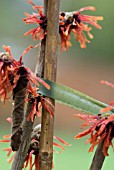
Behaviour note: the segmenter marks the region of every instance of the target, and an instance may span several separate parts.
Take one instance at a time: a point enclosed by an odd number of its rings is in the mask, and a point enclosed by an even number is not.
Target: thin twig
[[[56,81],[56,77],[57,61],[57,53],[58,41],[59,23],[59,9],[60,1],[52,0],[48,0],[47,17],[47,30],[46,45],[45,58],[44,77],[47,79],[51,80]],[[41,135],[40,144],[39,163],[39,170],[51,170],[52,168],[53,150],[53,138],[54,122],[54,118],[50,116],[49,112],[44,108],[43,107],[42,118]],[[53,104],[54,106],[55,102],[53,99],[52,99],[47,99],[50,100]]]
[[[104,139],[98,146],[96,150],[95,154],[93,158],[92,163],[90,167],[90,170],[101,170],[103,163],[105,159],[105,157],[103,153],[103,151]]]
[[[35,70],[35,75],[41,78],[45,77],[44,76],[44,70],[45,56],[45,52],[46,40],[46,36],[41,42],[40,49],[40,53],[38,55],[38,59]]]
[[[44,72],[45,58],[45,54],[46,40],[46,35],[45,37],[41,42],[40,47],[39,45],[40,53],[38,55],[38,59],[35,70],[35,75],[41,78],[45,77],[44,76]],[[47,17],[47,10],[48,0],[44,0],[44,13]]]

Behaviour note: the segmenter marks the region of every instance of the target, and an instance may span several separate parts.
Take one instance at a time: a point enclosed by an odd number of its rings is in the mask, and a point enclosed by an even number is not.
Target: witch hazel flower
[[[89,6],[87,7],[81,8],[81,9],[76,11],[70,12],[60,12],[59,19],[59,27],[60,41],[59,43],[61,47],[61,51],[64,50],[68,50],[68,46],[72,46],[70,39],[71,33],[73,33],[76,38],[76,41],[80,43],[80,47],[82,48],[86,48],[86,43],[90,43],[90,41],[91,40],[88,40],[93,38],[93,36],[90,32],[92,29],[92,27],[89,27],[88,24],[93,26],[99,29],[101,29],[101,27],[98,23],[98,21],[103,20],[103,17],[99,16],[95,16],[85,15],[81,13],[84,11],[88,11],[86,10],[95,11],[95,9],[93,6]],[[40,40],[44,39],[47,33],[47,19],[45,15],[43,13],[43,8],[35,5],[32,1],[28,0],[28,1],[33,7],[33,9],[37,10],[37,13],[33,13],[31,14],[25,13],[26,18],[23,19],[23,21],[27,24],[35,24],[38,26],[24,34],[26,36],[31,34],[33,39]],[[87,38],[85,32],[88,35],[89,39]]]
[[[24,164],[23,169],[29,168],[29,170],[33,170],[35,167],[35,170],[39,170],[38,161],[39,163],[39,156],[40,142],[41,126],[41,124],[40,124],[36,126],[35,126],[32,133],[31,138],[31,140],[30,147],[26,156],[26,158]],[[71,146],[71,145],[59,137],[55,136],[52,138],[56,141],[53,142],[53,146],[61,150],[57,151],[54,148],[53,152],[60,153],[65,150],[65,147],[61,145],[70,146]],[[14,153],[10,147],[8,148],[2,148],[4,149],[2,150],[7,152],[7,156],[11,158],[8,159],[8,163],[12,163],[13,160],[16,152],[15,151]],[[0,142],[5,143],[10,143],[10,139],[8,139],[12,136],[9,134],[10,135],[5,135],[1,141],[0,139]],[[10,118],[6,119],[11,123],[12,123],[12,119]],[[54,163],[53,165],[52,169],[54,167]]]
[[[61,50],[68,50],[68,47],[72,45],[70,41],[70,37],[71,33],[72,32],[76,38],[76,41],[80,43],[80,47],[82,48],[86,48],[86,43],[90,43],[90,40],[87,39],[85,33],[86,32],[89,38],[92,39],[93,37],[93,36],[90,32],[92,29],[92,27],[89,27],[88,24],[89,24],[99,29],[101,29],[101,26],[97,23],[99,20],[103,20],[103,17],[99,16],[93,16],[81,14],[82,12],[87,10],[94,11],[95,11],[95,8],[91,6],[87,6],[89,7],[80,8],[82,9],[76,11],[70,12],[61,12],[59,17],[60,21],[59,31],[61,39],[60,43],[61,47]]]
[[[5,101],[5,99],[9,99],[9,98],[8,94],[14,90],[17,84],[20,77],[25,76],[28,80],[27,90],[32,93],[34,97],[38,96],[38,95],[37,91],[39,86],[39,82],[43,84],[47,89],[50,89],[49,85],[46,83],[41,79],[35,76],[33,72],[28,68],[23,65],[22,58],[31,48],[34,48],[31,46],[29,46],[22,54],[19,61],[15,60],[13,56],[12,55],[11,51],[10,46],[3,46],[3,49],[6,51],[0,53],[0,96],[2,101]]]
[[[85,123],[84,126],[90,126],[89,128],[75,136],[75,139],[80,139],[80,138],[85,136],[89,134],[90,134],[90,138],[86,141],[86,143],[90,143],[91,145],[90,150],[89,148],[89,152],[93,152],[95,146],[99,144],[102,141],[104,141],[103,146],[103,154],[106,156],[110,155],[108,154],[108,150],[111,145],[113,148],[113,144],[112,141],[114,137],[114,114],[106,116],[101,114],[94,116],[96,115],[86,115],[76,114],[75,116],[82,119],[82,120],[86,121],[86,125]]]
[[[28,119],[28,121],[32,120],[30,121],[34,122],[34,119],[37,114],[38,117],[42,117],[41,116],[40,108],[43,107],[48,111],[48,114],[49,112],[51,116],[54,116],[54,112],[55,108],[53,104],[48,100],[44,97],[39,94],[37,97],[31,96],[29,96],[28,101],[33,103],[31,111],[27,119]]]
[[[104,156],[108,156],[109,155],[108,152],[109,147],[112,146],[112,148],[114,147],[113,143],[114,133],[114,113],[113,115],[114,109],[114,101],[113,101],[106,107],[101,109],[99,114],[97,115],[88,115],[76,114],[75,116],[87,122],[81,126],[87,127],[85,126],[90,126],[89,128],[75,136],[75,139],[78,139],[87,135],[90,134],[90,138],[86,141],[86,143],[90,143],[91,145],[89,152],[93,152],[95,146],[99,144],[102,140],[103,142],[103,152]],[[110,88],[114,88],[114,84],[111,83],[107,81],[103,80],[101,80],[101,84],[103,84],[112,87]],[[113,112],[110,112],[111,111]]]
[[[43,7],[41,6],[36,6],[32,1],[28,0],[28,1],[33,7],[33,9],[37,10],[38,13],[35,13],[29,14],[26,12],[24,13],[26,17],[27,18],[23,18],[23,21],[27,24],[37,24],[38,26],[36,28],[32,29],[24,34],[26,36],[31,34],[32,35],[32,39],[41,40],[45,37],[46,33],[47,20],[45,15],[43,13]]]

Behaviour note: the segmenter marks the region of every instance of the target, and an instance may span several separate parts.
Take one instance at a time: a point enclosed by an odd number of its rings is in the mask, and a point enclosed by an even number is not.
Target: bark
[[[90,170],[101,170],[103,163],[105,159],[105,157],[103,153],[103,149],[104,139],[98,146],[96,150],[95,154],[93,158],[92,163],[90,167]]]
[[[46,43],[45,56],[44,75],[45,79],[56,81],[57,63],[57,55],[58,41],[59,23],[59,9],[60,1],[52,0],[48,0],[47,15],[47,32]],[[51,116],[48,111],[44,108],[43,107],[42,118],[41,136],[40,143],[39,164],[39,170],[50,170],[52,169],[53,151],[53,139],[54,121],[54,117],[51,117]],[[55,102],[53,99],[52,99],[47,99],[50,100],[53,104],[54,106]]]

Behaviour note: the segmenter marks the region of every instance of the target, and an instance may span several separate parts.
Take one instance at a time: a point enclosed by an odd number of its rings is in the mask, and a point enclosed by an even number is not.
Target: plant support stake
[[[45,79],[56,81],[56,77],[57,61],[57,55],[58,41],[59,23],[59,11],[60,1],[52,0],[48,0],[47,15],[47,30],[46,43],[45,56],[44,75]],[[39,163],[39,170],[51,170],[52,168],[53,150],[53,135],[54,123],[54,119],[46,109],[43,109],[42,115],[42,119],[41,136],[40,144]],[[54,106],[55,101],[52,99],[47,98]]]

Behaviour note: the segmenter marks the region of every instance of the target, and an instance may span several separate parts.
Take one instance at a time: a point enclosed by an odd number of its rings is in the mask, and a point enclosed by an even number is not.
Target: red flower
[[[15,87],[19,78],[20,77],[18,73],[18,69],[16,68],[18,68],[22,65],[19,62],[14,59],[11,53],[10,48],[9,46],[5,47],[7,46],[3,46],[3,47],[6,52],[7,53],[0,53],[0,92],[1,100],[4,101],[6,99],[8,99],[8,93],[12,91]]]
[[[25,13],[26,18],[23,18],[23,21],[27,24],[36,24],[39,26],[29,31],[24,34],[26,36],[30,34],[31,34],[33,39],[35,39],[42,40],[44,37],[46,33],[46,27],[47,21],[46,17],[43,13],[42,8],[44,7],[38,6],[37,6],[32,2],[29,0],[27,1],[34,6],[32,7],[38,11],[38,13],[33,13],[31,14]]]
[[[34,74],[29,68],[25,67],[24,66],[22,60],[23,55],[28,52],[31,48],[33,48],[34,47],[30,46],[25,50],[20,58],[20,60],[18,61],[15,60],[11,53],[10,47],[8,46],[3,46],[3,47],[6,52],[2,53],[0,53],[0,96],[2,101],[5,101],[5,99],[8,99],[8,93],[12,92],[14,88],[15,88],[20,77],[24,75],[25,76],[27,77],[28,81],[28,88],[27,86],[28,91],[30,91],[35,97],[38,96],[37,90],[39,85],[38,81],[39,82],[42,83],[46,88],[50,89],[49,85],[39,78],[34,75]],[[34,84],[34,88],[33,86],[32,84]]]
[[[85,142],[88,143],[88,141],[91,145],[90,150],[89,148],[89,152],[92,152],[93,151],[95,146],[101,142],[103,140],[104,140],[103,151],[104,155],[107,156],[108,156],[108,150],[111,145],[113,148],[112,140],[114,137],[114,114],[108,116],[104,116],[99,114],[98,116],[89,115],[85,115],[77,114],[76,116],[86,121],[87,123],[88,124],[84,126],[86,126],[90,125],[90,128],[89,128],[83,132],[78,134],[79,135],[75,136],[75,139],[79,139],[79,138],[84,136],[88,134],[90,134],[90,138]]]
[[[59,29],[61,40],[60,45],[61,43],[61,50],[67,50],[69,45],[70,46],[71,46],[70,37],[71,31],[76,37],[76,42],[77,40],[80,44],[81,49],[82,48],[86,48],[86,42],[88,43],[91,41],[86,38],[84,31],[87,32],[88,35],[91,40],[93,37],[93,35],[89,32],[93,29],[87,25],[88,24],[92,25],[97,28],[100,29],[101,29],[101,27],[97,22],[98,20],[102,20],[103,18],[104,17],[100,17],[85,15],[84,15],[80,13],[86,10],[90,10],[94,11],[95,9],[94,7],[90,6],[87,7],[81,8],[80,10],[72,12],[61,12],[60,15],[60,25]],[[88,23],[86,24],[84,23]]]
[[[38,165],[39,157],[40,141],[41,125],[40,123],[39,125],[38,125],[34,128],[31,136],[31,140],[30,147],[27,154],[24,165],[24,168],[27,168],[29,165],[29,170],[32,170],[35,166],[35,170],[38,170],[39,169]],[[57,147],[61,150],[59,152],[54,150],[54,152],[59,153],[61,153],[62,150],[66,150],[65,149],[61,144],[64,144],[66,146],[71,146],[71,145],[62,139],[56,136],[53,137],[53,138],[61,143],[60,145],[58,142],[53,142],[53,146]],[[15,155],[15,152],[13,152],[11,148],[3,148],[3,151],[6,151],[7,153],[8,158],[11,154],[12,153],[14,153],[8,160],[8,163],[11,163],[12,162]],[[6,142],[10,143],[10,139],[6,139],[11,137],[11,135],[5,135],[3,138],[5,139],[1,140],[0,141],[1,142]],[[11,118],[6,119],[11,123]],[[33,160],[34,158],[34,162]]]
[[[36,96],[38,97],[30,96],[28,99],[29,102],[33,102],[32,109],[28,117],[28,121],[31,120],[33,122],[36,115],[39,117],[41,116],[40,108],[43,106],[51,115],[52,116],[54,116],[54,109],[55,109],[52,103],[48,100],[40,95]]]
[[[90,6],[82,8],[81,8],[80,10],[72,12],[61,12],[59,16],[59,27],[60,41],[61,51],[64,50],[68,50],[68,47],[72,45],[70,41],[70,36],[72,31],[75,36],[76,36],[76,42],[77,40],[80,44],[81,48],[86,48],[86,43],[88,43],[91,41],[87,39],[85,33],[83,32],[87,32],[88,35],[91,40],[93,37],[93,35],[89,32],[93,29],[90,27],[89,28],[87,24],[89,24],[99,29],[101,29],[101,26],[96,22],[103,19],[103,17],[99,16],[94,16],[84,15],[80,13],[87,10],[95,11],[94,10],[96,9],[94,7]],[[26,36],[30,34],[31,34],[33,39],[35,39],[42,40],[45,36],[47,32],[46,30],[47,24],[47,19],[45,15],[44,15],[42,11],[42,7],[37,6],[32,2],[29,0],[28,2],[33,5],[33,8],[37,10],[38,13],[33,13],[31,14],[25,13],[26,18],[23,19],[23,21],[27,24],[37,24],[38,26],[24,34]]]

